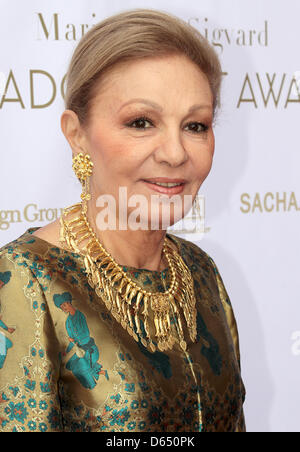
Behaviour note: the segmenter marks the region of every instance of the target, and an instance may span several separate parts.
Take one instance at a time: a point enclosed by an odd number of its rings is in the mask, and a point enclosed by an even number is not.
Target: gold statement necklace
[[[130,279],[123,269],[105,249],[100,242],[91,227],[87,218],[86,211],[80,202],[64,209],[63,213],[60,219],[60,242],[71,250],[84,255],[84,261],[88,282],[105,304],[114,317],[122,326],[138,343],[139,339],[143,345],[153,352],[158,349],[162,351],[172,349],[175,342],[179,342],[180,347],[185,351],[187,347],[183,329],[183,316],[191,339],[195,343],[196,337],[196,302],[192,275],[181,257],[168,243],[166,237],[163,246],[163,253],[168,263],[171,274],[171,285],[165,292],[147,292]],[[155,332],[155,339],[151,337],[149,325],[149,313],[152,309]],[[177,335],[171,329],[171,319],[172,315],[174,318]],[[68,220],[68,216],[77,213],[76,217]],[[143,320],[144,330],[142,330],[141,319]],[[85,246],[81,242],[86,242]]]

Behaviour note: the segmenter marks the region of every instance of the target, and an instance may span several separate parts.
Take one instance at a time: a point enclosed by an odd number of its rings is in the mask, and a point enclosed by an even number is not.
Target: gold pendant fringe
[[[159,292],[150,293],[144,290],[128,277],[122,267],[117,264],[113,258],[102,246],[89,224],[85,213],[82,208],[82,203],[77,203],[65,209],[61,218],[60,242],[67,245],[70,249],[78,253],[84,254],[84,262],[89,283],[114,317],[131,336],[153,352],[158,349],[162,351],[172,349],[174,344],[178,340],[172,331],[170,313],[173,314],[179,340],[180,347],[185,351],[187,346],[184,336],[181,313],[183,314],[190,337],[193,343],[196,339],[196,302],[192,275],[180,255],[165,241],[163,251],[168,261],[172,277],[170,288],[163,293]],[[149,323],[149,312],[150,308],[153,313],[156,346],[151,337]],[[74,219],[67,221],[67,215],[78,214]],[[86,240],[87,241],[82,250],[77,246]],[[141,319],[143,320],[144,330],[144,336],[142,329]]]

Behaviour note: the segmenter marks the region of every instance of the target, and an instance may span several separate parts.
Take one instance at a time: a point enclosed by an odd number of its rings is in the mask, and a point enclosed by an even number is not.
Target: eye
[[[147,122],[153,124],[151,120],[144,116],[143,116],[136,118],[125,125],[128,127],[144,130],[150,127],[145,127],[145,123]]]
[[[139,117],[138,117],[126,124],[127,127],[143,130],[149,129],[150,127],[154,125],[152,121],[150,119],[145,116],[141,116]],[[186,125],[186,127],[191,127],[190,130],[193,133],[197,134],[204,133],[208,130],[208,126],[202,123],[198,122],[192,122]],[[147,123],[151,124],[151,126],[146,128],[145,123]]]
[[[197,134],[201,133],[205,133],[208,129],[209,127],[206,125],[202,123],[198,122],[191,122],[193,123],[189,123],[186,127],[192,126],[192,129],[189,130],[193,133],[197,133]]]

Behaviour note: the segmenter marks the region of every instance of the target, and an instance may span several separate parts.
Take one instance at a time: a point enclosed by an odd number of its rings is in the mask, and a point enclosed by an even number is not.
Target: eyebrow
[[[162,112],[163,108],[158,104],[154,102],[147,99],[139,98],[134,98],[124,103],[119,110],[119,111],[125,107],[126,106],[133,103],[143,103],[150,106],[159,111]],[[188,113],[191,113],[196,110],[201,109],[208,109],[212,110],[212,105],[206,104],[195,104],[189,108]]]

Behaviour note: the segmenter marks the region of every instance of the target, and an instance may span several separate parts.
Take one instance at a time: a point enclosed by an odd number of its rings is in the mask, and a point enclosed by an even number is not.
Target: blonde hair
[[[119,63],[131,60],[157,56],[165,56],[173,54],[183,54],[196,64],[207,77],[213,96],[213,112],[215,117],[219,102],[222,73],[220,61],[214,49],[200,32],[183,20],[169,13],[150,9],[134,9],[125,11],[109,17],[95,25],[84,35],[76,47],[69,64],[66,77],[65,108],[72,110],[76,113],[82,126],[88,125],[90,107],[94,96],[94,90],[105,75]]]

